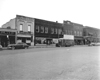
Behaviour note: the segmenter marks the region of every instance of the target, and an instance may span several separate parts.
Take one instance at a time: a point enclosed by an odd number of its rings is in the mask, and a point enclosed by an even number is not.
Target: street
[[[0,80],[100,80],[100,60],[100,53],[99,55],[100,49],[99,51],[100,47],[98,46],[74,46],[72,47],[68,47],[50,48],[36,48],[26,49],[12,50],[8,50],[0,51]]]

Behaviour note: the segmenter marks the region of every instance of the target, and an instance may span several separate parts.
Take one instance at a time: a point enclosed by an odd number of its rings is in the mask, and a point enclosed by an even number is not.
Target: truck
[[[64,37],[63,38],[59,38],[57,44],[56,42],[56,47],[67,47],[74,46],[74,36],[72,35],[64,35]]]

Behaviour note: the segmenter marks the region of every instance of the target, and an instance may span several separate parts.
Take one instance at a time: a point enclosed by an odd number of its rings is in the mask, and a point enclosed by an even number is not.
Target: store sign
[[[0,31],[0,35],[15,35],[15,32],[10,32],[4,31]]]

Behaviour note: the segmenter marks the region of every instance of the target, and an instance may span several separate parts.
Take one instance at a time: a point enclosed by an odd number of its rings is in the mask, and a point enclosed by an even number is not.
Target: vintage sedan
[[[18,49],[26,49],[30,46],[25,43],[18,43],[16,44],[10,44],[8,45],[8,49],[13,49],[11,50]]]
[[[100,46],[100,43],[93,42],[88,45],[89,46]]]

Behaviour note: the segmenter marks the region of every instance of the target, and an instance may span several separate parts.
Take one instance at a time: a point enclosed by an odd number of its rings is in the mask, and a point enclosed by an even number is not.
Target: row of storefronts
[[[40,19],[34,18],[18,15],[16,15],[16,18],[12,19],[8,22],[3,25],[1,29],[0,27],[0,44],[4,47],[8,45],[9,44],[13,44],[18,42],[22,42],[26,43],[30,45],[43,44],[54,44],[53,39],[63,38],[63,36],[64,34],[69,35],[74,35],[74,41],[76,45],[80,45],[87,44],[91,42],[100,42],[100,31],[99,29],[95,29],[91,27],[86,27],[88,26],[84,27],[83,25],[71,22],[72,21],[63,21],[63,23],[54,22]]]

